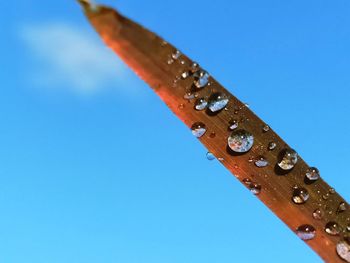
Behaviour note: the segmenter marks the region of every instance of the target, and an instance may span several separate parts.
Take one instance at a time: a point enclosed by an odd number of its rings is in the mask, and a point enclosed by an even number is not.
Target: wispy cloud
[[[128,82],[133,81],[134,77],[122,62],[106,47],[101,42],[93,33],[73,25],[60,22],[43,24],[27,25],[21,29],[20,35],[30,53],[28,53],[36,59],[35,67],[30,69],[32,77],[36,83],[51,88],[66,88],[84,94],[90,94],[102,89],[128,85]]]

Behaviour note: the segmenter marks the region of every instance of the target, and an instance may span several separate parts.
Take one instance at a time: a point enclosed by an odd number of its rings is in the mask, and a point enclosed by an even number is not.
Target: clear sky
[[[322,262],[319,258],[272,214],[216,161],[205,160],[206,150],[165,106],[151,90],[106,49],[85,20],[78,5],[72,0],[51,1],[35,0],[0,1],[0,6],[0,75],[1,85],[0,106],[0,263],[160,263],[305,262]],[[301,0],[287,1],[265,0],[169,1],[111,0],[105,2],[118,8],[125,14],[158,33],[198,62],[257,113],[312,165],[320,169],[322,177],[350,201],[349,152],[350,78],[350,0]]]

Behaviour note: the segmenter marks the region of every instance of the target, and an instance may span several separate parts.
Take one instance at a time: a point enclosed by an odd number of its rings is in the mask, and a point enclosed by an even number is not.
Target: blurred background
[[[207,151],[149,88],[103,45],[84,17],[79,6],[73,1],[16,0],[0,2],[2,13],[0,17],[0,78],[1,82],[0,113],[0,263],[81,263],[104,262],[148,263],[274,262],[321,262],[321,260],[217,161],[208,161],[205,156]],[[227,0],[176,1],[106,0],[104,4],[109,4],[162,36],[198,62],[239,98],[245,102],[294,148],[310,165],[318,167],[323,178],[350,202],[349,155],[350,75],[350,2],[346,0],[321,1]]]

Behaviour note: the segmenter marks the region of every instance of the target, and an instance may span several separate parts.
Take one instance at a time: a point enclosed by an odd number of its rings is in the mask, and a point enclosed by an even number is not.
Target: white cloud
[[[26,26],[21,29],[21,37],[30,53],[39,63],[35,63],[35,67],[29,69],[32,79],[38,84],[51,88],[66,88],[84,94],[90,94],[103,89],[116,87],[120,87],[125,90],[125,85],[130,86],[126,89],[130,92],[134,76],[111,50],[104,46],[102,42],[94,33],[70,24],[59,22],[54,23],[40,24]]]

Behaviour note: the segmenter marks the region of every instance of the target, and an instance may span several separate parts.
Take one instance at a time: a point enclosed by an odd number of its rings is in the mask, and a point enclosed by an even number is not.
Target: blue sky
[[[150,89],[105,48],[92,30],[74,1],[0,1],[1,14],[0,19],[0,77],[2,94],[0,98],[0,210],[0,263],[59,263],[126,262],[168,263],[201,262],[320,262],[322,261],[218,163],[205,158],[206,151],[179,120],[169,111]],[[118,8],[125,14],[158,33],[198,62],[257,113],[312,165],[320,169],[322,177],[348,200],[350,182],[348,169],[350,142],[348,138],[349,121],[350,75],[350,2],[346,0],[320,1],[277,1],[269,0],[223,1],[145,1],[104,1]]]

